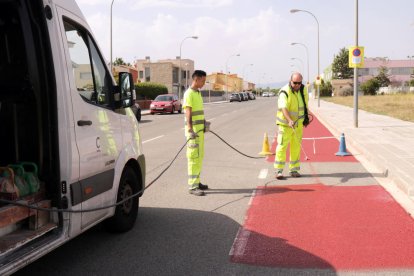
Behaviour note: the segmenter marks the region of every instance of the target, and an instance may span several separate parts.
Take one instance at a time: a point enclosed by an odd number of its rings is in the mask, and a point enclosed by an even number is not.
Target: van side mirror
[[[132,74],[130,73],[124,72],[120,72],[119,75],[119,85],[117,90],[114,95],[114,98],[115,108],[124,108],[132,106],[136,97],[135,93],[135,89],[133,81]]]

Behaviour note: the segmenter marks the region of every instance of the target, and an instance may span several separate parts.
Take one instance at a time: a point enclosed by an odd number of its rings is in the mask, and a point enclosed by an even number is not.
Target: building
[[[113,66],[113,75],[116,76],[120,73],[118,72],[126,72],[131,73],[133,78],[133,82],[136,83],[138,82],[138,71],[133,67],[125,65],[120,65],[118,66]]]
[[[160,60],[153,63],[148,55],[145,59],[136,61],[135,66],[138,72],[138,78],[139,82],[151,82],[165,85],[170,93],[178,95],[179,79],[179,68],[181,68],[181,92],[183,93],[190,86],[192,81],[191,76],[194,71],[194,61],[189,59],[181,59],[181,63],[179,57],[175,59],[170,59]]]
[[[227,75],[220,72],[216,72],[208,75],[206,83],[211,83],[211,90],[228,92],[230,93],[234,92],[247,91],[245,90],[251,91],[255,89],[255,84],[243,80],[243,78],[238,77],[237,74],[229,74]]]
[[[377,76],[381,67],[387,67],[388,71],[389,78],[392,86],[404,86],[407,81],[414,77],[413,73],[414,67],[414,60],[390,60],[386,58],[365,58],[364,63],[364,68],[358,68],[358,82],[361,84],[374,77]],[[324,81],[330,81],[332,76],[332,64],[324,70]]]
[[[404,86],[406,82],[410,80],[413,75],[414,64],[414,60],[390,60],[386,58],[365,58],[364,64],[364,68],[358,69],[358,75],[359,83],[362,83],[378,75],[380,67],[386,67],[388,70],[389,77],[392,86]]]

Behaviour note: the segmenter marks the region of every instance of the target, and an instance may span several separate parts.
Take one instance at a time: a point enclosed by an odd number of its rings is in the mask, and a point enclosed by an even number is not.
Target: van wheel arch
[[[120,233],[128,231],[132,229],[134,225],[138,215],[139,203],[139,195],[133,198],[117,206],[116,206],[114,215],[110,218],[105,221],[105,226],[108,231]],[[117,202],[119,202],[130,196],[139,192],[141,187],[139,175],[136,170],[132,167],[127,165],[124,169],[122,173],[118,189],[117,196]]]

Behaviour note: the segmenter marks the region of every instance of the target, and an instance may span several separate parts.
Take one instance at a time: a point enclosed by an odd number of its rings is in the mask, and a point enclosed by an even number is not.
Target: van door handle
[[[92,121],[88,120],[80,120],[78,121],[77,122],[78,126],[88,126],[92,125]]]

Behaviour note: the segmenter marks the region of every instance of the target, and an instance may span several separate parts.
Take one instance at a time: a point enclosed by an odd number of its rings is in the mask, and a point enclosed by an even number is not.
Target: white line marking
[[[243,256],[245,251],[250,234],[250,231],[245,229],[242,227],[240,227],[236,237],[234,241],[233,245],[229,253],[230,256],[233,256],[238,257]]]
[[[252,203],[255,196],[256,196],[256,191],[258,190],[255,190],[253,191],[248,203],[248,206],[251,206]],[[246,218],[245,219],[246,221]]]
[[[261,169],[261,170],[258,177],[259,179],[263,179],[267,178],[268,173],[268,169]]]
[[[160,135],[162,136],[157,136],[157,137],[141,142],[144,144],[151,141],[164,137],[164,135]]]
[[[230,256],[239,257],[244,255],[245,251],[251,232],[248,230],[243,227],[245,226],[240,226],[237,233],[235,238],[231,249],[229,253]],[[256,195],[256,190],[254,190],[250,198],[248,205],[250,206],[252,203],[253,199]],[[245,223],[248,219],[247,214],[244,219]]]

